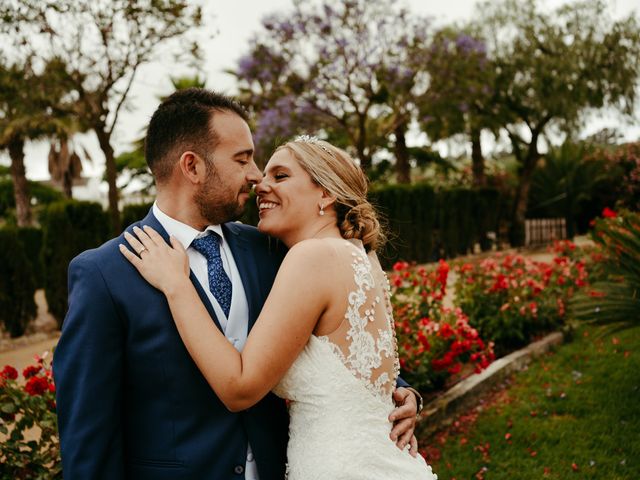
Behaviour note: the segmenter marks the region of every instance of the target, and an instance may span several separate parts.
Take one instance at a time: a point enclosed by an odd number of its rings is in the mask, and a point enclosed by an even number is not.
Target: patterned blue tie
[[[214,232],[210,232],[210,234],[193,240],[191,246],[200,253],[207,259],[208,269],[209,289],[216,299],[227,317],[229,316],[232,296],[232,284],[228,276],[223,267],[220,251],[220,238],[218,234]]]

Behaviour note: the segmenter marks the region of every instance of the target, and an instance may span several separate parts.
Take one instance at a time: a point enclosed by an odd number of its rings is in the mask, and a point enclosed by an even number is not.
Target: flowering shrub
[[[37,363],[23,370],[24,383],[18,381],[18,372],[14,367],[7,365],[0,373],[0,434],[4,437],[0,449],[0,478],[23,479],[51,479],[62,478],[62,474],[57,427],[55,390],[50,363],[45,356],[36,358]]]
[[[565,320],[567,302],[577,289],[584,287],[588,282],[587,264],[572,242],[564,241],[555,244],[552,250],[555,256],[550,263],[537,262],[519,255],[510,254],[493,256],[475,264],[466,263],[455,267],[459,276],[456,285],[457,304],[470,316],[472,325],[479,330],[481,336],[495,342],[496,352],[502,355],[526,344],[536,337],[562,326]]]
[[[448,309],[443,306],[442,301],[446,292],[446,285],[450,266],[441,260],[436,269],[428,270],[423,267],[413,268],[406,262],[395,263],[390,279],[401,368],[403,377],[421,392],[429,392],[442,388],[449,379],[474,371],[479,372],[488,366],[494,358],[492,344],[486,344],[480,337],[476,329],[470,327],[468,318],[460,308]]]

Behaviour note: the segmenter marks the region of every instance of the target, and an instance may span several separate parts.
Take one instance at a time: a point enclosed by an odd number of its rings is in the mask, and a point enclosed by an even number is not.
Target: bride
[[[187,349],[218,397],[232,412],[250,408],[270,391],[290,401],[290,438],[288,446],[288,480],[335,479],[437,479],[422,457],[397,448],[389,436],[392,426],[387,417],[394,407],[393,395],[399,368],[388,283],[374,252],[383,239],[373,206],[366,200],[367,180],[361,169],[346,152],[316,138],[304,136],[279,147],[268,162],[263,180],[256,186],[261,231],[280,239],[289,249],[266,302],[242,352],[238,352],[212,322],[189,278],[189,263],[183,246],[172,236],[170,247],[151,227],[136,230],[137,238],[127,234],[128,243],[137,251],[145,252],[139,257],[121,244],[120,250],[147,280],[166,295],[175,322]]]

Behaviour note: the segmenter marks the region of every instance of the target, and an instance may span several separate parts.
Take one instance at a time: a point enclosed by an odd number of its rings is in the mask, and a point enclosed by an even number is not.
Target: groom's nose
[[[257,184],[262,180],[263,176],[262,172],[258,168],[255,161],[251,161],[250,167],[247,173],[246,178],[247,182],[253,185]]]

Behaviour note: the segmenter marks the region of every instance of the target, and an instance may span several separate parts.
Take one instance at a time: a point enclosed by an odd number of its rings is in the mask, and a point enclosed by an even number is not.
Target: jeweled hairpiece
[[[311,136],[306,134],[297,136],[294,140],[296,142],[306,143],[318,146],[328,154],[333,156],[333,153],[326,147],[320,143],[320,139],[316,136]]]

